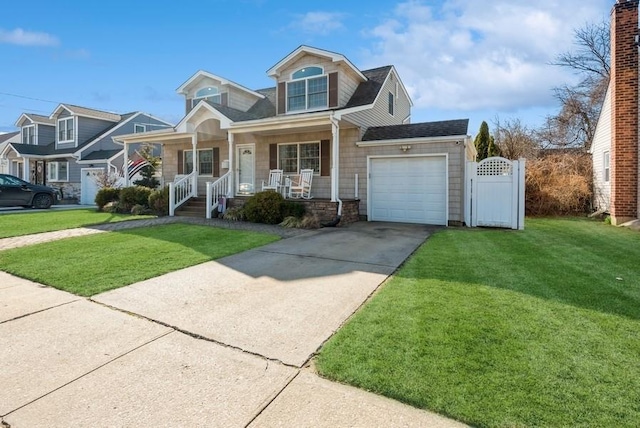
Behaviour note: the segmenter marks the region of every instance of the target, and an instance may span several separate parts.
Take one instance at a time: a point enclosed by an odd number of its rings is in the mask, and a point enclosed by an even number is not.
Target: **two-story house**
[[[10,143],[0,153],[0,158],[4,158],[12,166],[11,173],[33,183],[44,184],[61,189],[64,198],[76,198],[83,204],[93,204],[98,187],[95,177],[100,171],[117,173],[121,172],[124,160],[123,147],[113,142],[112,136],[150,131],[172,127],[169,123],[142,112],[118,114],[67,104],[59,104],[49,117],[26,113],[22,114],[16,122],[21,134],[20,143]]]
[[[6,146],[10,143],[20,143],[21,134],[19,130],[15,132],[11,132],[0,134],[0,154]],[[12,174],[13,170],[23,171],[16,165],[10,165],[7,159],[0,158],[0,174]]]
[[[186,182],[193,191],[189,196],[204,195],[206,181],[226,186],[226,196],[232,198],[241,197],[261,190],[260,183],[268,177],[270,169],[282,169],[285,175],[294,176],[304,169],[313,169],[312,194],[313,200],[325,200],[338,210],[344,202],[370,220],[424,223],[444,225],[463,222],[465,160],[475,160],[475,151],[467,132],[468,119],[410,124],[412,102],[396,70],[392,65],[362,71],[341,54],[306,46],[300,46],[268,70],[267,75],[275,81],[272,88],[252,90],[231,80],[203,71],[197,72],[176,90],[185,100],[185,116],[175,128],[120,136],[114,139],[126,146],[144,141],[163,145],[162,172],[166,182],[182,176],[175,186]]]

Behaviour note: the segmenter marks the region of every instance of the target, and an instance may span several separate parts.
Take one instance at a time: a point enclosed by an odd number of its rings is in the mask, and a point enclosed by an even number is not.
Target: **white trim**
[[[144,124],[134,123],[133,126],[134,133],[138,133],[142,133],[146,132],[146,125]],[[138,131],[138,132],[136,130],[137,127],[141,127],[142,129],[142,131]]]
[[[34,123],[22,127],[20,133],[20,143],[22,144],[33,145],[37,145],[37,125]],[[29,143],[24,143],[24,131],[29,128],[33,128],[33,142]]]
[[[188,121],[198,112],[203,108],[204,108],[214,115],[213,119],[217,119],[220,123],[220,128],[223,129],[229,128],[233,121],[212,106],[205,102],[203,103],[199,102],[175,127],[176,132],[187,132],[188,126]]]
[[[449,153],[435,153],[433,154],[413,154],[405,155],[407,154],[395,155],[367,155],[367,220],[371,222],[371,210],[372,206],[371,201],[371,164],[373,159],[396,158],[438,157],[445,157],[445,195],[446,199],[445,208],[445,226],[448,226],[449,222],[449,207],[450,203],[449,188]]]
[[[604,183],[610,183],[611,181],[611,161],[610,150],[606,150],[601,153],[603,154],[602,161],[602,170],[603,176],[602,178]]]
[[[44,122],[35,120],[27,113],[22,113],[15,123],[14,122],[14,126],[18,127],[22,127],[21,123],[23,120],[25,118],[31,122],[31,124],[41,124],[54,127],[56,123]]]
[[[110,114],[111,115],[120,117],[120,119],[111,119],[94,115],[82,113],[78,113],[74,112],[71,108],[64,104],[59,104],[58,106],[49,117],[50,119],[54,119],[60,109],[62,108],[68,111],[70,115],[96,119],[99,120],[116,123],[122,120],[120,114],[104,111],[93,109],[86,107],[76,106],[78,107],[99,112],[106,114]]]
[[[396,105],[396,97],[393,93],[392,91],[388,91],[387,102],[387,108],[388,114],[389,114],[393,117],[395,117]]]
[[[350,68],[364,81],[368,80],[360,70],[343,55],[333,52],[304,45],[301,45],[272,67],[267,72],[268,76],[277,78],[280,77],[279,69],[291,62],[296,60],[298,56],[300,56],[306,53],[314,56],[318,56],[330,59],[333,63],[345,63]]]
[[[198,177],[214,177],[213,172],[215,170],[214,166],[216,162],[214,158],[214,153],[213,148],[199,148],[201,149],[196,149],[197,155],[193,162],[198,164],[197,172]],[[211,166],[212,171],[211,174],[202,174],[200,170],[199,155],[201,151],[211,151],[212,155],[212,159]],[[186,157],[188,152],[193,154],[193,150],[183,150],[183,175],[187,175],[193,172],[193,168],[191,172],[187,172],[186,165]]]
[[[264,95],[254,91],[237,83],[219,76],[213,74],[203,70],[199,70],[192,76],[180,86],[175,91],[180,94],[187,95],[188,91],[188,87],[200,77],[207,77],[211,79],[219,81],[221,85],[226,85],[231,86],[262,99],[266,98]]]
[[[251,148],[253,152],[253,172],[254,176],[252,186],[253,184],[253,194],[257,193],[256,192],[256,167],[255,169],[256,161],[256,149],[255,151],[256,143],[248,143],[244,144],[237,144],[235,147],[235,151],[236,165],[234,165],[235,171],[234,177],[235,179],[236,187],[234,190],[234,195],[241,195],[237,187],[240,183],[239,177],[240,173],[240,166],[239,164],[241,156],[240,157],[239,151],[243,148]]]
[[[76,141],[77,131],[77,124],[74,116],[68,116],[58,119],[57,118],[56,127],[56,142],[59,144],[65,144],[72,143]],[[60,140],[60,133],[61,129],[60,122],[67,122],[72,121],[72,127],[73,135],[72,139]],[[65,138],[68,138],[69,125],[65,125]]]
[[[452,143],[463,142],[469,137],[466,135],[457,135],[459,136],[433,137],[420,137],[399,139],[364,141],[356,142],[356,147],[369,147],[382,146],[407,144],[417,144],[440,143]]]
[[[125,120],[120,122],[119,124],[100,135],[90,142],[82,147],[80,150],[75,151],[72,155],[75,157],[81,157],[82,153],[87,149],[95,144],[107,136],[123,126],[128,123],[135,118],[144,113],[140,112],[137,112]]]
[[[278,148],[277,157],[277,163],[278,169],[282,169],[285,174],[299,174],[301,169],[309,169],[307,168],[300,168],[300,155],[299,146],[302,144],[318,144],[318,153],[319,151],[318,160],[318,170],[314,170],[314,176],[321,176],[321,172],[322,164],[321,166],[322,155],[321,151],[322,147],[321,140],[313,140],[309,141],[289,142],[276,143]],[[297,171],[292,173],[284,171],[280,164],[280,157],[279,146],[294,145],[298,146],[297,155]]]
[[[50,182],[69,182],[70,168],[70,161],[53,161],[46,163],[47,167],[46,173],[47,181]],[[66,178],[64,179],[60,179],[60,164],[64,164],[62,163],[67,163]],[[56,177],[51,179],[50,172],[50,167],[55,164],[56,166]]]
[[[289,77],[289,80],[285,81],[285,110],[286,114],[294,114],[324,110],[328,109],[329,105],[329,77],[324,68],[319,65],[314,64],[301,67],[292,72]],[[309,80],[314,79],[318,79],[321,78],[326,78],[326,105],[314,107],[309,108]],[[304,94],[305,102],[305,108],[297,110],[289,110],[289,84],[305,81],[305,90]],[[293,74],[298,72],[305,68],[311,68],[309,67],[318,68],[322,71],[322,74],[293,79]]]

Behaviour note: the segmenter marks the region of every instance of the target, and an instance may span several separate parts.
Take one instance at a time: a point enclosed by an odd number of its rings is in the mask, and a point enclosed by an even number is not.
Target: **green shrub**
[[[119,201],[120,195],[120,190],[122,189],[110,187],[106,187],[99,190],[96,195],[95,200],[96,205],[98,206],[98,210],[102,211],[105,206],[106,205],[111,202],[115,202]]]
[[[143,215],[150,214],[153,212],[148,208],[150,207],[143,205],[137,204],[133,206],[131,210],[131,214],[136,215]]]
[[[168,215],[169,211],[169,188],[170,187],[166,186],[160,189],[152,191],[148,199],[148,206],[156,215],[160,216],[164,216]]]
[[[283,221],[283,211],[284,199],[280,193],[272,191],[266,191],[257,193],[248,199],[243,208],[247,220],[254,223],[277,224]]]
[[[140,186],[134,186],[130,187],[121,188],[120,195],[119,211],[129,213],[134,205],[141,205],[148,208],[148,201],[152,190],[148,188]]]
[[[226,220],[239,221],[243,221],[246,219],[243,208],[241,207],[233,207],[235,208],[230,208],[225,211],[222,215],[222,218]]]
[[[305,205],[291,201],[284,201],[283,204],[282,214],[284,218],[289,217],[294,217],[299,219],[303,218],[306,212]]]

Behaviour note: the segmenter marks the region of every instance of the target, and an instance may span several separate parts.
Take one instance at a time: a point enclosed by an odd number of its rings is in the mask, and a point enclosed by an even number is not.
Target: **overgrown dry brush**
[[[573,153],[546,154],[536,159],[528,160],[526,166],[526,215],[549,215],[584,214],[590,211],[593,192],[592,183],[592,167],[591,156],[586,153]]]

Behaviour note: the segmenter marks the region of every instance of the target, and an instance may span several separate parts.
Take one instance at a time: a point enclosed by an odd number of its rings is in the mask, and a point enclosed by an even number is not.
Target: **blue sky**
[[[13,125],[23,111],[49,115],[58,103],[67,103],[122,113],[141,110],[175,123],[182,117],[184,103],[174,90],[200,68],[255,89],[273,86],[265,71],[302,43],[344,54],[361,70],[389,64],[395,65],[414,102],[412,122],[470,118],[469,134],[475,135],[482,120],[517,118],[531,126],[539,125],[545,116],[558,110],[550,89],[576,79],[571,73],[548,64],[558,53],[571,48],[573,28],[607,19],[614,0],[501,0],[397,1],[369,0],[365,2],[324,0],[293,2],[266,0],[182,0],[85,2],[64,0],[53,1],[3,2],[0,18],[0,132],[16,130]]]

